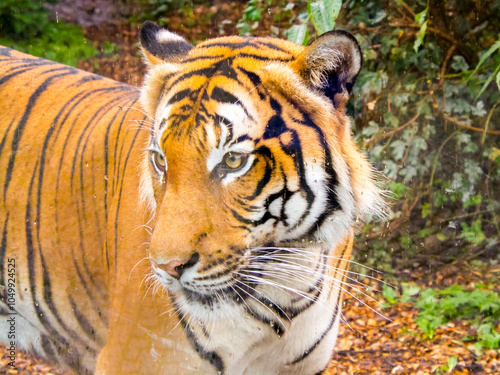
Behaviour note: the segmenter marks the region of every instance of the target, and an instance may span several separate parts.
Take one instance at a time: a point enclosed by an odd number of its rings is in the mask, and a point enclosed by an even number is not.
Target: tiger
[[[147,20],[138,32],[147,72],[141,89],[3,47],[0,51],[0,232],[0,281],[2,296],[0,303],[0,337],[9,351],[22,350],[81,374],[319,374],[326,370],[336,342],[341,314],[342,295],[347,276],[357,221],[382,214],[384,204],[375,171],[354,142],[346,107],[362,65],[362,52],[354,36],[340,29],[323,34],[307,46],[272,38],[233,36],[210,39],[193,46],[182,37]]]

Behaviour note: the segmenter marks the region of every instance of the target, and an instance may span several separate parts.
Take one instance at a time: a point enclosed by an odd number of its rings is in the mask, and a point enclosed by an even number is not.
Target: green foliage
[[[364,51],[364,67],[355,85],[351,112],[356,120],[353,129],[358,143],[368,149],[370,157],[389,180],[389,189],[393,194],[389,213],[390,224],[366,225],[359,260],[380,258],[374,246],[393,249],[391,263],[408,264],[412,258],[429,259],[425,254],[434,254],[444,260],[490,253],[493,262],[500,260],[494,249],[498,246],[500,234],[499,216],[500,212],[500,166],[498,149],[500,114],[500,0],[488,0],[478,10],[473,0],[466,0],[462,6],[454,7],[453,2],[433,0],[426,1],[414,0],[396,1],[368,0],[363,2],[347,2],[337,22],[357,36]],[[471,9],[476,9],[479,18],[472,17]]]
[[[300,11],[296,19],[301,23],[293,25],[284,32],[288,39],[298,44],[307,45],[311,37],[315,37],[333,29],[342,6],[342,0],[320,0],[312,2],[303,1],[297,2],[299,6],[305,6],[306,10]],[[242,17],[239,21],[237,27],[242,35],[252,35],[253,31],[257,28],[261,19],[263,7],[266,6],[268,11],[270,11],[270,6],[275,4],[277,0],[268,0],[265,2],[262,0],[249,0]],[[279,19],[283,16],[289,16],[288,12],[295,7],[296,3],[289,1],[280,13]],[[292,21],[296,17],[291,17]]]
[[[428,7],[421,12],[415,15],[415,22],[422,26],[420,26],[420,29],[418,33],[417,33],[413,48],[417,53],[419,48],[422,44],[426,33],[428,21],[426,19],[428,11]]]
[[[382,293],[385,299],[391,304],[401,302],[414,304],[419,311],[415,321],[427,338],[433,339],[435,330],[453,320],[464,320],[470,322],[476,329],[477,334],[473,337],[463,337],[467,341],[472,341],[471,348],[478,352],[484,349],[495,349],[500,347],[500,334],[496,331],[495,326],[500,320],[500,295],[483,284],[476,284],[475,289],[471,291],[467,291],[457,284],[443,290],[429,289],[422,290],[417,285],[402,283],[402,296],[398,298],[394,289],[384,285]]]
[[[258,25],[258,21],[261,19],[262,11],[261,6],[262,0],[248,0],[248,6],[244,9],[242,19],[239,20],[237,26],[240,30],[241,35],[251,35],[254,28]]]
[[[458,363],[458,358],[455,356],[451,356],[453,357],[449,357],[447,364],[442,366],[438,369],[436,370],[436,374],[441,375],[439,374],[448,373],[452,373],[454,369]]]
[[[307,45],[310,39],[310,35],[314,35],[309,33],[309,21],[310,19],[315,30],[316,36],[318,36],[333,29],[342,6],[342,0],[319,0],[321,1],[307,2],[307,12],[303,12],[298,18],[303,20],[300,25],[293,25],[287,32],[287,36],[289,40],[299,44]]]
[[[387,179],[389,223],[370,223],[363,228],[363,234],[357,237],[358,261],[378,269],[392,271],[438,258],[444,262],[481,256],[489,258],[491,262],[500,262],[500,255],[495,251],[500,242],[500,151],[498,147],[500,130],[500,0],[485,0],[480,4],[472,0],[459,3],[447,0],[419,0],[309,1],[302,0],[288,3],[278,1],[278,7],[293,11],[284,27],[288,39],[303,45],[334,27],[348,30],[356,36],[363,50],[364,66],[357,80],[348,110],[353,119],[352,129],[358,144],[367,150],[370,158]],[[276,0],[251,0],[239,25],[242,34],[251,35],[257,25],[277,4]]]
[[[33,0],[3,0],[0,4],[0,44],[33,55],[42,57],[69,65],[76,65],[78,60],[91,57],[96,53],[95,48],[87,43],[82,31],[79,27],[49,20],[48,12],[41,1]]]

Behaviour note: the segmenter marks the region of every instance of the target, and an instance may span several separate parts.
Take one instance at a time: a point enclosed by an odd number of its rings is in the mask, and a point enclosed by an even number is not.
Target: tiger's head
[[[154,216],[149,254],[154,276],[170,293],[178,310],[200,319],[222,319],[241,309],[261,309],[264,315],[267,301],[284,310],[307,302],[307,295],[322,281],[327,270],[325,264],[336,248],[351,233],[356,218],[379,214],[381,207],[380,192],[374,183],[372,169],[353,142],[345,107],[362,64],[362,55],[357,41],[347,32],[335,31],[322,35],[307,48],[287,41],[268,38],[226,37],[209,40],[194,47],[177,35],[148,22],[140,30],[141,46],[150,69],[140,95],[143,106],[152,119],[150,140],[143,166],[141,194]]]

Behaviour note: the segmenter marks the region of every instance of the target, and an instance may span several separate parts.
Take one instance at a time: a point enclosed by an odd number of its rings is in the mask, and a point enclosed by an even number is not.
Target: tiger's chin
[[[311,367],[319,371],[325,368],[329,359],[329,348],[336,339],[336,329],[340,316],[339,312],[340,298],[338,285],[342,282],[342,275],[332,275],[332,260],[337,258],[325,244],[312,241],[296,242],[293,247],[285,247],[283,243],[246,249],[235,253],[216,268],[208,271],[200,260],[196,265],[182,271],[180,277],[176,278],[163,270],[156,262],[151,262],[156,281],[168,292],[173,313],[178,316],[189,339],[199,347],[203,347],[204,353],[216,353],[225,367],[225,373],[246,374],[301,374]],[[314,336],[313,332],[320,332],[320,339]],[[269,360],[279,355],[280,359]]]
[[[156,262],[152,260],[152,268],[155,282],[159,283],[169,294],[175,311],[179,316],[187,316],[198,321],[211,322],[220,320],[233,321],[246,314],[264,316],[266,321],[280,321],[284,327],[290,322],[291,318],[318,301],[323,284],[331,279],[327,274],[329,269],[328,262],[330,258],[326,245],[311,240],[294,243],[294,247],[273,246],[257,247],[241,251],[244,255],[236,262],[230,262],[208,274],[202,272],[204,268],[199,264],[185,271],[177,278],[164,271]]]

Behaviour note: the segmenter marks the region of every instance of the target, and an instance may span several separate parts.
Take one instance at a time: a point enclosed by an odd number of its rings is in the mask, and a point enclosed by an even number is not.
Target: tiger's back
[[[44,357],[62,362],[81,372],[92,370],[97,355],[106,341],[108,294],[104,286],[108,284],[108,273],[116,266],[116,250],[107,239],[108,223],[119,211],[121,197],[132,194],[124,184],[124,173],[136,173],[137,161],[145,139],[139,129],[144,116],[138,108],[138,89],[52,62],[30,56],[2,47],[0,53],[0,208],[0,285],[16,285],[13,289],[5,289],[0,304],[1,314],[0,338],[9,332],[7,314],[16,312],[16,336],[13,341],[3,337],[2,342],[15,341],[17,349],[32,350]]]

